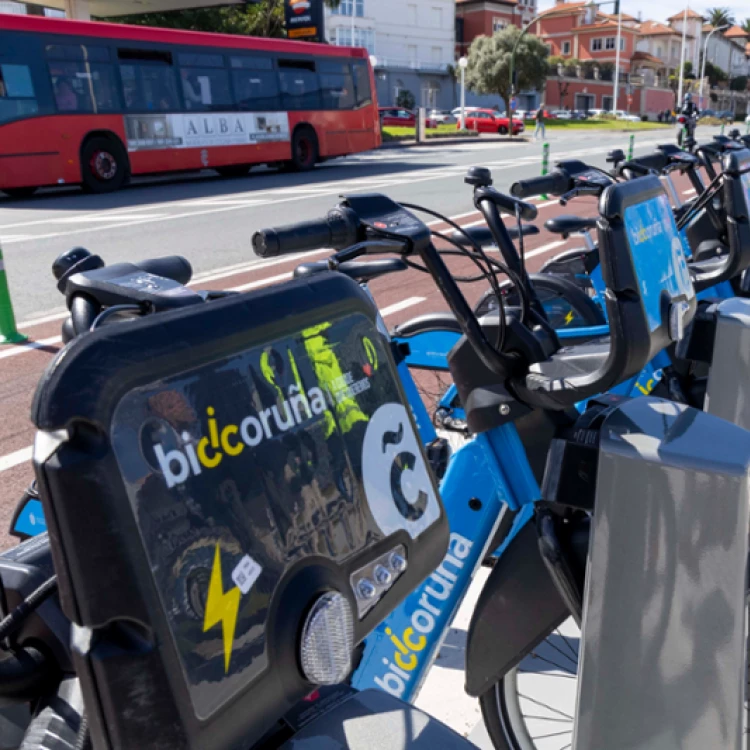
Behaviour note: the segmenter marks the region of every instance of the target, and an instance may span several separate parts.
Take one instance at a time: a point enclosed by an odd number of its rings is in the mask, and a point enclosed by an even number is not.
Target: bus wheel
[[[112,138],[102,137],[93,137],[84,144],[81,154],[82,180],[82,187],[86,192],[99,193],[112,192],[118,190],[125,182],[127,175],[127,156],[122,146]]]
[[[297,129],[294,133],[292,141],[292,166],[295,171],[308,171],[313,168],[318,160],[318,144],[316,135],[312,128],[306,127],[302,127]]]
[[[29,198],[37,191],[37,187],[29,186],[31,187],[6,188],[2,190],[12,199],[19,200]]]
[[[241,177],[247,175],[251,167],[249,164],[241,164],[239,165],[228,165],[214,168],[217,173],[222,177],[230,178],[233,177]]]

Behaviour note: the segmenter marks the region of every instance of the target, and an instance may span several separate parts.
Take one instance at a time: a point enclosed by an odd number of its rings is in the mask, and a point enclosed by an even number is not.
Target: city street
[[[256,229],[322,217],[344,193],[382,192],[399,201],[419,204],[446,215],[464,227],[482,223],[472,204],[472,190],[462,179],[470,166],[490,167],[497,187],[504,192],[514,181],[540,175],[542,144],[531,142],[479,142],[385,149],[323,164],[310,173],[298,174],[259,169],[244,178],[221,179],[212,172],[139,180],[120,192],[108,195],[87,195],[74,188],[45,190],[26,202],[0,198],[0,240],[19,329],[30,337],[28,344],[0,347],[0,412],[0,549],[13,542],[5,533],[15,504],[33,475],[30,463],[34,430],[29,420],[31,398],[43,369],[61,347],[60,328],[66,310],[51,272],[52,261],[61,253],[79,245],[102,256],[107,264],[175,254],[186,256],[194,268],[194,288],[248,291],[288,280],[301,255],[263,261],[252,254],[251,237]],[[417,704],[468,735],[480,720],[477,702],[463,694],[463,649],[470,610],[479,588],[476,580]],[[428,276],[411,271],[375,281],[371,288],[389,327],[428,311],[446,307]],[[548,130],[552,164],[560,158],[577,158],[604,168],[607,151],[615,148],[628,149],[629,133],[612,131]],[[544,221],[559,213],[595,215],[595,200],[585,197],[562,209],[554,199],[538,200],[540,234],[526,238],[525,250],[529,270],[536,270],[546,259],[569,247],[581,246],[580,238],[565,240],[542,229]],[[656,144],[675,141],[674,129],[636,132],[636,155],[650,152]],[[473,301],[488,287],[484,282],[472,285],[468,295]],[[699,140],[708,140],[719,128],[700,128]],[[691,196],[690,184],[677,183],[683,199]],[[445,224],[427,217],[434,229],[446,228]],[[324,258],[325,249],[304,257]]]

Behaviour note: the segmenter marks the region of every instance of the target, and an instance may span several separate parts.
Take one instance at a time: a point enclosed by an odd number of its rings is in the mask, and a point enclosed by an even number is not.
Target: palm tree
[[[735,20],[730,9],[728,8],[717,7],[715,8],[711,8],[706,11],[710,24],[715,27],[726,25],[735,25]]]

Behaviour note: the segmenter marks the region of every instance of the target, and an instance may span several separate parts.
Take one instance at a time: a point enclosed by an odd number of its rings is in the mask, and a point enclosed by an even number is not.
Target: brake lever
[[[572,189],[572,190],[560,197],[559,204],[564,207],[572,199],[581,195],[592,195],[597,196],[600,192],[599,188],[592,185],[578,185]]]
[[[405,240],[398,240],[386,238],[371,238],[358,243],[335,253],[328,258],[328,265],[331,270],[336,270],[340,264],[356,259],[365,255],[383,254],[394,253],[402,255],[408,255],[411,251],[411,247],[409,242]]]

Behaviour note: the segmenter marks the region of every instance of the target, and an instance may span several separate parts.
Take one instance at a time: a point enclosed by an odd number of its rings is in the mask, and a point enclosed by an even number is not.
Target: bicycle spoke
[[[556,634],[560,636],[568,647],[575,658],[577,664],[579,655],[578,650],[574,649],[568,638],[562,634],[558,627],[555,631]]]
[[[559,736],[566,734],[571,734],[573,730],[572,729],[564,732],[560,732],[543,735],[538,735],[530,738],[535,741],[542,739],[546,739]]]
[[[575,658],[573,658],[566,653],[548,639],[543,642],[559,653],[565,658],[571,661],[575,665],[577,671],[578,657],[577,653],[574,654]],[[564,639],[564,636],[557,631],[556,632],[560,637]],[[571,647],[568,645],[569,649]]]
[[[529,702],[546,709],[554,713],[566,718],[571,722],[573,722],[574,718],[573,716],[552,707],[544,703],[523,694],[519,692],[519,697],[529,701]]]
[[[542,661],[547,663],[559,670],[575,678],[576,674],[567,669],[563,666],[543,656],[541,656],[535,652],[532,652],[531,656]],[[527,670],[531,672],[533,670]]]

